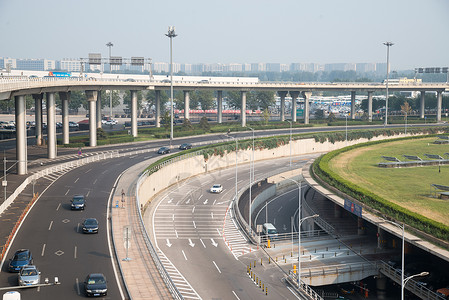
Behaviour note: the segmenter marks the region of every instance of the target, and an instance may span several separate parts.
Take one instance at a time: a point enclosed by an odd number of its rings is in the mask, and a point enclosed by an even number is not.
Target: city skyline
[[[323,64],[342,63],[385,63],[386,49],[382,42],[391,41],[395,44],[390,50],[390,61],[392,69],[412,69],[418,67],[442,67],[447,65],[449,56],[446,51],[449,41],[444,38],[449,30],[449,19],[445,17],[449,9],[449,2],[444,0],[412,1],[400,0],[391,2],[384,0],[359,2],[355,0],[337,1],[326,0],[318,1],[300,1],[286,0],[274,3],[267,1],[252,1],[239,2],[232,0],[221,3],[206,1],[172,1],[168,3],[152,3],[136,0],[126,5],[118,1],[90,1],[64,2],[53,0],[38,2],[27,0],[10,1],[0,0],[0,30],[3,36],[0,57],[61,59],[87,57],[88,53],[101,53],[103,57],[108,57],[109,49],[105,44],[112,42],[111,54],[125,57],[138,56],[152,58],[153,62],[167,62],[169,58],[169,40],[165,35],[169,26],[175,26],[178,35],[174,40],[173,54],[174,62],[195,64],[202,63],[254,63],[259,62],[289,64],[298,62]]]

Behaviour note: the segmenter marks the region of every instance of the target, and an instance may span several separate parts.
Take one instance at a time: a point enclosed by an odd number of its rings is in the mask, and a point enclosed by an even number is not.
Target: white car
[[[221,193],[223,190],[223,188],[221,184],[215,184],[210,188],[210,192],[213,193]]]

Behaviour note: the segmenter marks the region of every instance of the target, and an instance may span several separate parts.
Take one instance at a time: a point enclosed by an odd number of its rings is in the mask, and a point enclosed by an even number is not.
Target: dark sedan
[[[156,152],[159,154],[165,154],[170,153],[170,148],[168,147],[164,147],[166,146],[162,147]]]
[[[179,149],[183,150],[190,149],[192,148],[192,144],[188,143],[184,143],[180,145],[179,148]]]
[[[84,283],[85,287],[85,291],[87,296],[106,296],[107,294],[107,282],[106,278],[103,274],[99,273],[92,273],[87,276]]]
[[[33,260],[32,255],[30,250],[26,249],[21,249],[16,251],[13,257],[10,261],[8,267],[8,271],[11,272],[19,272],[22,267],[33,264]]]
[[[71,207],[72,210],[84,210],[85,208],[85,199],[83,195],[75,195],[72,200]]]
[[[93,218],[88,218],[83,221],[82,226],[83,233],[98,233],[98,228],[99,228],[97,219]]]

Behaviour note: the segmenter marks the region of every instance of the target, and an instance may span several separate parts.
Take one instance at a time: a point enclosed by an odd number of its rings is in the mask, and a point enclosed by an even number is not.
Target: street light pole
[[[401,224],[388,220],[381,218],[382,220],[383,221],[391,224],[401,229],[402,233],[402,250],[401,261],[402,259],[401,268],[401,300],[404,300],[404,268],[405,246],[405,238],[404,234],[405,224]]]
[[[252,150],[252,158],[250,161],[250,174],[249,193],[249,232],[251,236],[252,234],[251,220],[251,216],[252,196],[252,186],[254,178],[254,129],[250,127],[248,127],[251,131],[252,129],[252,143],[253,141]]]
[[[238,156],[237,158],[238,152],[238,141],[235,137],[229,136],[231,138],[235,140],[236,144],[236,149],[235,153],[236,157],[235,166],[235,198],[234,202],[235,201],[237,200],[238,192],[237,183],[238,183],[237,179],[238,171],[237,173],[238,163]]]
[[[424,271],[418,274],[412,275],[404,279],[403,279],[401,287],[402,288],[401,295],[401,299],[404,300],[404,288],[408,281],[413,278],[416,277],[425,276],[429,275],[429,272]]]
[[[171,109],[170,107],[171,115],[171,120],[170,129],[171,127],[170,136],[170,148],[171,148],[173,137],[173,72],[172,51],[172,42],[173,38],[177,36],[175,32],[175,27],[173,26],[169,26],[167,35],[166,36],[170,38],[170,87],[170,91],[171,99],[170,103]]]
[[[389,47],[395,45],[391,42],[384,42],[383,44],[387,46],[387,69],[386,88],[386,101],[385,118],[385,122],[384,126],[386,127],[388,123],[387,121],[388,115],[388,94],[389,76]]]
[[[284,120],[288,122],[289,122],[290,126],[290,158],[289,165],[291,168],[292,164],[292,122],[288,120]]]
[[[109,48],[109,61],[110,73],[112,73],[111,60],[111,49],[113,45],[113,43],[111,42],[109,42],[105,45]],[[110,116],[112,119],[112,90],[110,90]],[[100,100],[101,102],[101,99]]]

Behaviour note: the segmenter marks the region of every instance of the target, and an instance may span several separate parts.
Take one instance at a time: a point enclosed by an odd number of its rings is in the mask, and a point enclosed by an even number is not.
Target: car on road
[[[170,148],[168,147],[164,147],[166,146],[159,148],[160,149],[156,152],[159,154],[165,154],[170,153]]]
[[[84,210],[85,208],[85,199],[83,195],[75,195],[72,200],[71,207],[72,210]]]
[[[103,124],[108,125],[116,125],[118,122],[116,120],[112,119],[108,120]]]
[[[98,233],[98,228],[99,228],[97,219],[93,218],[88,218],[83,221],[82,226],[83,233]]]
[[[35,265],[29,265],[24,267],[20,270],[20,271],[18,275],[18,280],[19,286],[28,286],[40,284],[40,272]]]
[[[170,79],[165,79],[160,82],[164,83],[170,83],[171,82]]]
[[[77,129],[79,128],[79,124],[75,122],[71,121],[69,121],[69,128]]]
[[[90,273],[86,278],[84,282],[85,292],[87,296],[106,296],[107,294],[107,282],[106,278],[103,274],[99,273]]]
[[[8,271],[11,272],[19,272],[22,267],[33,264],[33,260],[31,251],[28,249],[20,249],[15,252],[15,253],[13,257],[10,261],[8,267]]]
[[[188,143],[184,143],[180,145],[179,148],[179,149],[184,150],[190,149],[192,148],[192,144]]]
[[[210,188],[210,192],[213,193],[221,193],[223,190],[223,186],[220,184],[215,184]]]

